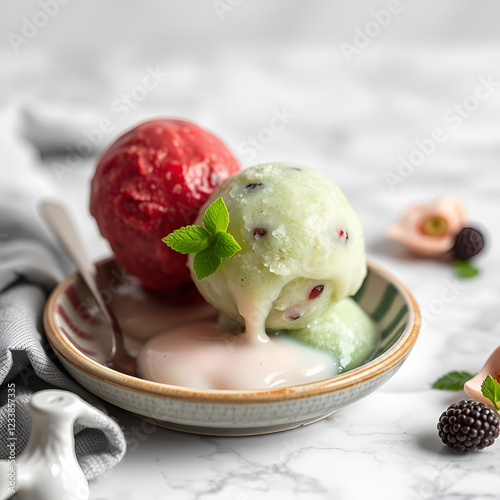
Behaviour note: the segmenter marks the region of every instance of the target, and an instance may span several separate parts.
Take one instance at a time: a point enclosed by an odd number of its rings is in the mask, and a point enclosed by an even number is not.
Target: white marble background
[[[498,253],[500,177],[500,99],[499,4],[487,0],[427,2],[384,0],[354,2],[234,0],[177,2],[44,0],[16,2],[0,1],[0,195],[36,217],[33,207],[38,198],[52,194],[68,201],[80,223],[90,252],[95,259],[109,253],[88,213],[89,184],[96,154],[118,134],[138,121],[155,116],[187,117],[220,135],[246,165],[282,159],[307,164],[324,172],[342,187],[363,220],[369,257],[391,270],[412,289],[425,314],[424,329],[408,361],[389,383],[369,397],[314,425],[280,434],[245,438],[215,438],[191,436],[151,427],[119,410],[112,410],[127,431],[130,451],[118,467],[92,484],[92,498],[209,500],[300,499],[485,499],[498,498],[500,444],[475,454],[457,455],[443,448],[434,430],[441,411],[464,394],[433,391],[429,386],[437,377],[453,369],[477,371],[500,342],[500,258]],[[450,268],[440,263],[415,259],[384,239],[384,230],[410,202],[430,199],[445,192],[461,197],[472,219],[486,229],[489,247],[477,261],[483,272],[478,278],[457,283]],[[401,155],[407,159],[437,127],[447,135],[412,173],[391,187],[386,172],[397,173]],[[279,133],[252,153],[245,142],[263,132],[276,112],[292,115]],[[150,67],[157,70],[157,86],[146,93],[139,88]],[[479,101],[472,97],[483,79],[489,81],[489,94]],[[342,49],[360,42],[366,29],[365,45],[346,58]],[[454,301],[444,305],[440,295],[451,291]],[[87,135],[96,141],[90,152],[84,150]],[[109,129],[100,135],[94,130],[102,123]],[[82,153],[68,157],[68,149]]]

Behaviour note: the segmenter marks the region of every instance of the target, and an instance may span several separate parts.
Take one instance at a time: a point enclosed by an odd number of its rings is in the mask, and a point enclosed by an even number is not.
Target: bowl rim
[[[398,341],[380,356],[358,367],[333,377],[315,382],[274,389],[247,390],[243,391],[233,390],[198,389],[159,383],[120,373],[89,358],[79,351],[57,327],[54,318],[55,303],[61,292],[78,276],[77,272],[70,275],[55,287],[45,306],[43,319],[46,336],[56,354],[78,370],[91,377],[126,390],[130,390],[148,395],[192,402],[206,402],[255,404],[265,402],[276,402],[317,396],[347,389],[357,384],[366,382],[384,373],[404,360],[412,348],[418,336],[421,324],[420,310],[414,297],[405,285],[382,267],[368,260],[367,264],[370,269],[383,276],[386,280],[394,285],[403,296],[408,307],[409,316],[407,325]]]

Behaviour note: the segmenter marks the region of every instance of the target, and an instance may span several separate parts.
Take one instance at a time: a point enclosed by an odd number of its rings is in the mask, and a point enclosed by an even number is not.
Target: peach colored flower
[[[498,347],[490,356],[479,373],[474,377],[464,384],[464,389],[467,395],[472,398],[487,405],[491,405],[491,401],[482,395],[481,386],[483,382],[488,375],[500,382],[500,347]]]
[[[452,249],[457,233],[467,224],[466,213],[461,201],[452,196],[443,196],[435,200],[427,203],[416,204],[408,207],[396,223],[387,229],[387,237],[403,245],[419,255],[424,256],[437,256],[442,255]]]

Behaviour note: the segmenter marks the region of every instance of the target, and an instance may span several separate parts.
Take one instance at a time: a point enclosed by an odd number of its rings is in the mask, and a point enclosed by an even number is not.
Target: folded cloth
[[[33,207],[22,210],[15,209],[13,201],[5,193],[0,202],[0,405],[0,458],[9,458],[7,418],[12,418],[12,407],[14,407],[16,447],[16,456],[24,449],[30,436],[31,420],[27,407],[30,395],[35,391],[55,387],[73,392],[106,413],[106,409],[100,400],[88,392],[68,375],[59,363],[43,335],[42,320],[43,308],[49,292],[69,271],[67,264],[47,238]],[[108,428],[99,430],[87,429],[75,424],[75,449],[79,463],[88,479],[95,477],[121,460],[126,450],[126,442],[122,431],[116,423],[110,422]],[[15,398],[12,404],[12,388],[14,388]]]

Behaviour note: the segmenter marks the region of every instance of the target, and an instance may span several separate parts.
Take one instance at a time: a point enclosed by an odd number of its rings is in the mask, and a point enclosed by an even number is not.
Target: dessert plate
[[[380,343],[371,360],[357,368],[318,382],[275,389],[247,391],[202,390],[157,383],[120,373],[104,365],[104,354],[109,347],[104,342],[103,330],[107,326],[100,319],[99,312],[84,284],[76,273],[70,276],[56,287],[49,298],[44,313],[44,324],[47,337],[61,363],[76,380],[90,391],[105,400],[160,425],[177,430],[201,434],[234,436],[270,433],[290,429],[317,421],[371,393],[392,377],[407,357],[416,340],[420,327],[420,316],[417,303],[409,291],[392,275],[375,264],[369,263],[367,279],[354,298],[380,328]],[[135,279],[123,272],[111,258],[98,264],[108,276],[108,287],[100,292],[110,301],[123,331],[133,337],[126,340],[126,346],[131,353],[137,352],[142,342],[152,335],[176,324],[186,317],[194,321],[215,314],[215,310],[204,303],[189,307],[144,291]]]

